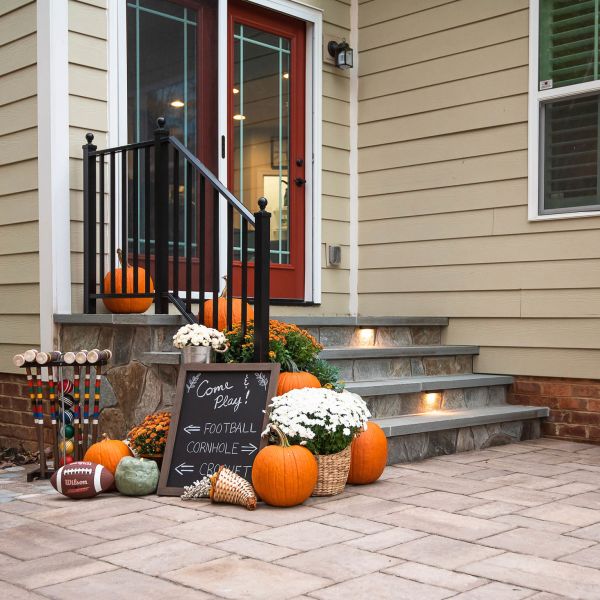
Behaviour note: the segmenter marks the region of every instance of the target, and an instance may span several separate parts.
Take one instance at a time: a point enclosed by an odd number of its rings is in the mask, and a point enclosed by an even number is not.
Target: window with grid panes
[[[540,214],[567,213],[600,210],[600,167],[598,147],[599,141],[600,114],[599,55],[599,30],[600,0],[539,0],[539,52],[538,69],[540,153],[539,158],[539,210]]]

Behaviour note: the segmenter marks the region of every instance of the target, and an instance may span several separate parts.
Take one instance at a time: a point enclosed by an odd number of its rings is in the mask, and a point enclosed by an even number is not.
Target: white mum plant
[[[215,329],[198,324],[188,324],[180,328],[173,337],[173,345],[177,348],[183,348],[187,346],[200,346],[209,347],[218,352],[223,352],[227,350],[227,339],[223,333]]]
[[[333,454],[341,451],[349,445],[356,433],[366,428],[366,423],[371,415],[364,400],[356,394],[347,391],[339,392],[323,388],[304,388],[292,390],[283,395],[274,398],[269,406],[270,410],[270,421],[278,426],[286,435],[291,443],[304,445],[315,454]]]

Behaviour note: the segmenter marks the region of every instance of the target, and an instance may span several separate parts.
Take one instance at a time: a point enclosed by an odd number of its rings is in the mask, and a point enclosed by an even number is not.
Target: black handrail
[[[170,136],[169,141],[195,168],[205,176],[207,181],[228,201],[228,203],[238,210],[238,211],[249,223],[254,224],[255,220],[252,214],[248,210],[222,183],[205,165],[182,144],[177,138]]]
[[[93,143],[93,135],[88,133],[83,147],[84,209],[84,313],[96,313],[97,299],[141,301],[153,299],[156,313],[167,314],[171,304],[190,322],[205,322],[205,293],[212,291],[212,326],[217,327],[225,309],[227,329],[232,329],[234,276],[241,300],[241,324],[244,334],[248,326],[249,237],[254,230],[254,360],[266,362],[268,351],[270,263],[270,213],[266,212],[267,199],[259,199],[259,211],[252,214],[193,153],[177,139],[169,135],[164,119],[160,118],[152,140],[100,150]],[[226,200],[226,271],[229,290],[225,307],[219,302],[221,241],[220,236],[220,197]],[[116,246],[121,246],[124,267],[117,277]],[[240,218],[238,240],[234,235],[234,217]],[[109,267],[105,282],[103,267],[107,258]],[[192,314],[192,304],[198,302],[198,316]],[[140,272],[140,264],[144,266],[145,275]],[[117,214],[121,218],[118,232]],[[117,190],[121,192],[119,213],[119,200]]]

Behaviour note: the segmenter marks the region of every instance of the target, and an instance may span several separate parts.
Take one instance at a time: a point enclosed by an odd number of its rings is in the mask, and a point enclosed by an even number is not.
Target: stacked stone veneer
[[[508,394],[508,401],[513,404],[547,406],[550,410],[550,417],[542,424],[542,434],[546,436],[563,438],[573,440],[600,443],[600,380],[558,378],[518,376]]]
[[[157,325],[81,325],[61,324],[59,332],[59,347],[63,349],[73,349],[110,348],[113,353],[112,359],[103,372],[101,396],[100,432],[116,438],[122,438],[131,427],[138,423],[147,415],[155,411],[169,410],[173,404],[179,366],[171,365],[147,364],[144,360],[144,353],[152,351],[173,351],[172,337],[180,325],[167,326]]]

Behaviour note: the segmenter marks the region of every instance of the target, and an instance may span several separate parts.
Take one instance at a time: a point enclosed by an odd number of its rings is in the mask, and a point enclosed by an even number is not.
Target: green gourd
[[[157,488],[159,477],[159,470],[157,464],[152,460],[146,460],[142,458],[124,457],[120,461],[117,467],[115,475],[115,483],[118,491],[124,495],[135,496],[141,496],[151,494],[155,492]]]

